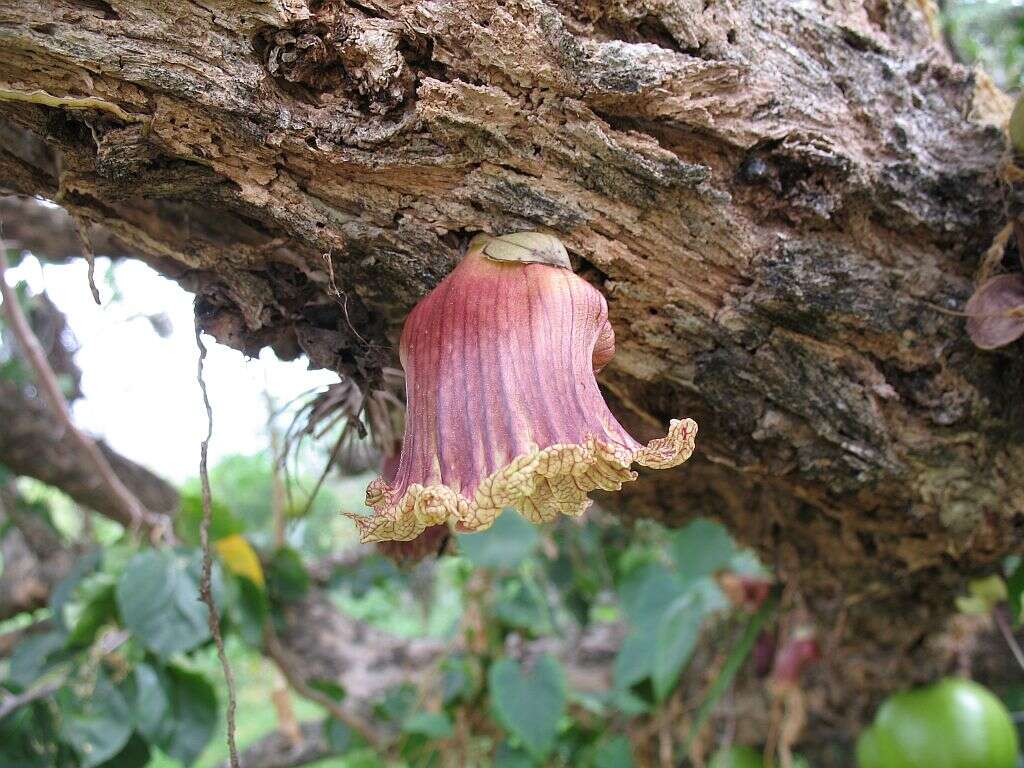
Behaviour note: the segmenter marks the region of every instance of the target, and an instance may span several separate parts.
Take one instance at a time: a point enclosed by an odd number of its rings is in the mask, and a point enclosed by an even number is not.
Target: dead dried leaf
[[[968,317],[967,331],[974,344],[981,349],[993,349],[1007,345],[1024,335],[1024,273],[998,275],[980,286],[967,303],[965,311]]]

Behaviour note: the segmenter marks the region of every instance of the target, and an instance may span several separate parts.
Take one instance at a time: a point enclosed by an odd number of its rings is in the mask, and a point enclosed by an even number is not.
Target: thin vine
[[[236,742],[236,713],[237,701],[235,679],[226,655],[218,614],[212,592],[212,556],[210,547],[209,534],[212,518],[212,496],[208,472],[208,450],[213,428],[212,410],[204,378],[204,366],[207,350],[201,338],[201,330],[196,318],[195,337],[199,352],[197,371],[197,380],[201,390],[207,417],[207,434],[201,444],[200,469],[203,515],[200,530],[200,537],[202,552],[202,572],[200,586],[200,597],[207,607],[209,627],[215,643],[218,657],[226,681],[228,698],[226,717],[227,723],[227,741],[229,752],[229,764],[231,768],[241,768]]]

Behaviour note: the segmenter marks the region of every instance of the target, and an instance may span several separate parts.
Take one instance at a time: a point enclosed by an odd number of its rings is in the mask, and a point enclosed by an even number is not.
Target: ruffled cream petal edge
[[[694,449],[697,425],[692,419],[672,420],[667,435],[635,451],[589,438],[583,444],[557,444],[521,455],[485,479],[478,488],[472,500],[444,485],[411,484],[400,499],[394,500],[394,489],[382,478],[377,478],[367,487],[366,504],[374,509],[373,515],[347,514],[357,525],[362,542],[407,541],[415,538],[430,526],[453,523],[458,530],[469,532],[487,530],[506,507],[511,507],[533,523],[551,522],[560,514],[575,517],[581,515],[591,503],[586,494],[596,489],[611,491],[620,490],[623,483],[635,480],[638,475],[629,468],[634,463],[657,469],[671,468],[687,461]]]

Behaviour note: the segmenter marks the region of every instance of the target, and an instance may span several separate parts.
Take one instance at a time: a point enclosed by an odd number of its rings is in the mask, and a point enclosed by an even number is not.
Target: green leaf
[[[730,559],[726,569],[731,572],[745,575],[769,577],[771,576],[770,572],[766,569],[752,550],[746,549],[742,549],[736,551]]]
[[[210,638],[206,606],[200,601],[198,580],[190,568],[186,558],[175,552],[164,550],[147,550],[134,557],[118,582],[116,592],[117,601],[123,623],[145,647],[165,659],[177,653],[189,651]]]
[[[626,637],[615,659],[613,669],[613,678],[615,689],[625,691],[651,675],[657,640],[655,633],[650,631],[633,629]]]
[[[519,739],[530,753],[539,760],[546,758],[553,748],[560,721],[566,711],[566,684],[563,670],[559,662],[547,653],[537,658],[532,668],[525,669],[511,659],[502,659],[492,665],[488,677],[492,703],[496,716],[508,731]]]
[[[308,573],[298,552],[288,547],[281,547],[275,552],[267,570],[268,591],[275,599],[290,602],[301,600],[308,592],[310,581]]]
[[[382,699],[374,705],[374,713],[379,717],[397,724],[403,722],[412,712],[417,702],[418,695],[415,687],[408,683],[402,683],[391,687],[386,691]]]
[[[175,666],[156,668],[147,664],[138,664],[135,670],[135,723],[140,733],[169,756],[187,766],[192,765],[205,748],[214,734],[218,713],[216,693],[211,683],[201,674]]]
[[[475,566],[503,569],[514,568],[535,551],[540,539],[537,529],[518,514],[511,510],[504,510],[490,529],[477,533],[457,535],[460,552]]]
[[[167,731],[166,726],[171,706],[169,695],[156,669],[147,663],[139,663],[133,671],[134,693],[134,711],[136,728],[149,742],[156,743],[165,738]]]
[[[70,599],[63,603],[62,623],[68,630],[67,645],[71,648],[81,648],[92,644],[100,628],[109,621],[115,620],[117,613],[115,598],[115,580],[111,575],[98,571],[83,578],[78,583]]]
[[[176,667],[168,667],[165,676],[170,695],[170,707],[171,730],[169,737],[159,742],[160,749],[186,766],[192,765],[203,751],[213,735],[218,718],[218,709],[216,693],[212,684],[201,674]]]
[[[52,592],[50,599],[50,606],[56,626],[65,632],[70,629],[64,624],[64,605],[71,600],[78,585],[84,578],[95,571],[99,567],[102,557],[102,552],[97,549],[84,554],[75,561],[67,576],[59,582]]]
[[[425,736],[417,733],[407,733],[401,741],[399,752],[404,764],[421,768],[440,768],[440,761],[441,757],[437,743]]]
[[[656,637],[657,641],[652,666],[652,679],[656,700],[663,701],[676,685],[682,668],[689,659],[697,642],[704,614],[704,604],[693,595],[684,595],[672,605],[659,624]]]
[[[346,695],[345,689],[338,683],[334,681],[320,678],[313,678],[308,681],[308,685],[312,688],[328,696],[335,701],[339,703],[343,701]]]
[[[149,745],[137,734],[133,733],[124,747],[118,754],[101,764],[98,768],[144,768],[149,764],[151,756]]]
[[[263,644],[263,630],[270,611],[269,600],[266,590],[244,577],[232,575],[227,580],[226,591],[228,595],[227,611],[243,640],[252,647],[259,649]]]
[[[58,631],[54,630],[46,633],[30,635],[19,642],[12,653],[7,681],[22,688],[27,688],[52,666],[51,657],[64,647],[64,636]]]
[[[688,590],[702,603],[704,612],[707,615],[716,612],[731,609],[731,604],[722,591],[714,577],[706,576],[699,579]]]
[[[472,692],[473,686],[469,666],[465,658],[461,656],[451,656],[442,660],[440,668],[442,675],[442,703],[447,706],[457,701],[467,699]]]
[[[682,578],[691,580],[710,575],[728,565],[735,551],[735,544],[724,527],[714,522],[704,519],[696,519],[683,528],[671,534],[668,548]]]
[[[58,763],[54,754],[53,733],[53,719],[48,706],[42,701],[35,704],[21,707],[0,720],[0,766],[22,768],[51,768]]]
[[[650,676],[654,682],[658,674],[662,675],[661,686],[666,684],[666,676],[672,676],[673,684],[681,666],[672,672],[673,661],[682,653],[688,658],[694,639],[687,635],[675,636],[673,628],[663,628],[666,620],[685,601],[700,605],[700,612],[725,604],[720,592],[711,579],[705,577],[684,579],[656,562],[637,568],[629,574],[620,587],[620,600],[632,627],[616,657],[613,673],[615,688],[624,692]],[[655,694],[659,701],[663,692],[655,681]],[[662,667],[656,669],[659,657]]]
[[[125,746],[133,730],[131,711],[122,695],[103,674],[99,674],[93,689],[87,696],[81,696],[65,688],[58,695],[58,704],[62,713],[60,730],[61,736],[79,756],[80,768],[94,768],[118,754]]]
[[[569,688],[568,693],[570,706],[577,707],[582,711],[600,718],[605,718],[608,714],[608,692],[601,693],[576,690]]]
[[[598,744],[595,753],[594,768],[634,768],[631,744],[628,739],[622,736],[618,736],[604,740]]]
[[[203,516],[202,496],[198,491],[183,491],[180,497],[180,508],[175,520],[175,528],[182,541],[191,546],[196,547],[200,546],[200,529]],[[245,523],[239,518],[222,502],[218,500],[218,494],[214,494],[211,509],[210,540],[214,542],[232,535],[243,533],[246,528]]]
[[[666,568],[658,564],[651,564],[638,569],[629,575],[620,588],[619,593],[623,608],[632,626],[636,629],[653,632],[664,613],[690,586]]]
[[[613,689],[609,695],[609,704],[617,710],[630,717],[637,717],[651,712],[651,705],[629,690]]]
[[[495,613],[498,619],[507,626],[523,630],[535,636],[550,633],[551,629],[546,606],[539,602],[536,591],[531,590],[519,579],[511,579],[504,584],[495,606]]]
[[[403,732],[413,734],[420,734],[431,739],[443,739],[451,736],[453,729],[452,723],[448,716],[443,713],[425,712],[417,712],[408,717],[402,725]]]

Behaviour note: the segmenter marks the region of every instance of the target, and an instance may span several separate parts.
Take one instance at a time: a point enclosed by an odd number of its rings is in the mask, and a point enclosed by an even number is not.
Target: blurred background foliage
[[[1014,0],[950,0],[943,4],[943,23],[951,47],[963,62],[982,66],[1004,90],[1015,91],[1020,89],[1024,75],[1024,5]]]
[[[315,705],[290,695],[294,717],[319,720],[338,756],[313,763],[318,766],[421,765],[530,765],[633,766],[631,731],[650,726],[671,701],[705,621],[763,624],[766,615],[736,611],[713,576],[724,571],[764,576],[752,553],[738,549],[719,525],[700,519],[675,532],[647,522],[631,530],[600,512],[540,530],[507,512],[489,532],[458,538],[452,553],[405,569],[372,552],[332,568],[323,584],[335,606],[352,617],[400,637],[437,637],[457,649],[438,664],[435,695],[400,688],[386,692],[374,706],[375,717],[393,728],[398,744],[386,758],[366,749],[355,734]],[[0,668],[0,684],[12,696],[58,681],[57,692],[0,721],[0,766],[217,766],[227,757],[218,710],[226,695],[198,594],[199,553],[194,544],[199,500],[186,482],[177,526],[183,544],[171,552],[140,547],[114,523],[106,523],[55,590],[47,608],[0,625],[0,633],[45,620],[53,626],[22,641]],[[334,483],[303,516],[288,515],[283,546],[275,544],[269,456],[259,454],[225,458],[210,473],[217,500],[214,533],[219,558],[214,588],[223,612],[229,654],[239,680],[239,741],[243,747],[280,726],[260,626],[307,595],[314,565],[329,553],[355,545],[353,532],[336,510],[360,508],[363,479]],[[559,644],[603,627],[626,636],[612,663],[612,687],[605,692],[574,689],[559,658]],[[81,545],[82,512],[56,491],[18,480],[24,511],[52,522],[69,544]],[[547,638],[551,649],[523,654],[523,646]],[[98,652],[104,638],[116,647]]]

